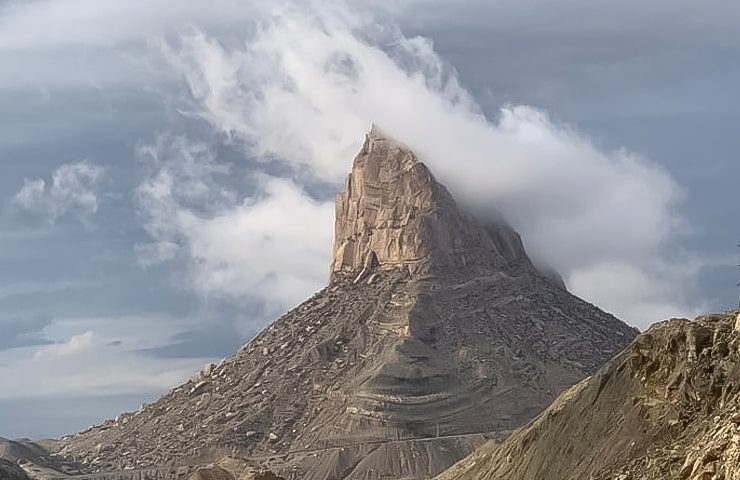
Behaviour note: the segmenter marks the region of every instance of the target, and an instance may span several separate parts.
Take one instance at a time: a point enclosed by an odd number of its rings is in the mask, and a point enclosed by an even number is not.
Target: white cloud
[[[230,173],[229,167],[217,161],[213,152],[205,144],[178,137],[162,136],[154,145],[140,148],[140,156],[150,170],[150,175],[137,189],[137,199],[144,225],[154,242],[136,247],[140,263],[149,266],[179,257],[185,261],[190,274],[185,286],[208,296],[238,300],[263,301],[270,312],[279,311],[302,300],[322,285],[328,277],[328,256],[331,250],[333,204],[313,200],[290,180],[264,175],[256,175],[257,191],[250,197],[239,199],[235,192],[223,186],[224,177]]]
[[[74,335],[65,342],[48,346],[40,349],[34,354],[34,359],[53,358],[59,358],[77,354],[91,347],[93,339],[93,331],[88,331],[81,334]]]
[[[275,308],[285,308],[297,304],[326,283],[328,276],[328,258],[331,250],[332,234],[331,224],[334,210],[333,204],[314,201],[291,181],[273,177],[265,179],[261,194],[256,200],[249,200],[212,218],[189,217],[183,228],[187,235],[190,250],[194,261],[195,285],[201,292],[234,297],[254,297],[265,300]]]
[[[600,298],[599,306],[607,311],[616,312],[624,318],[637,320],[639,326],[646,326],[653,322],[676,317],[693,317],[708,310],[708,305],[700,304],[688,297],[688,290],[695,285],[697,275],[702,267],[701,262],[689,261],[675,265],[668,264],[658,257],[641,266],[624,262],[606,262],[587,265],[574,271],[569,278],[571,288],[586,298]]]
[[[0,352],[0,399],[137,394],[166,390],[186,379],[212,358],[159,358],[142,355],[141,350],[170,344],[173,334],[185,328],[192,328],[193,319],[178,320],[167,318],[145,317],[122,317],[118,318],[63,319],[54,321],[44,331],[44,335],[56,343],[11,349]],[[146,330],[146,337],[140,334]]]
[[[660,252],[684,228],[676,209],[682,193],[670,176],[655,163],[625,150],[603,152],[575,129],[528,105],[503,106],[497,118],[485,118],[471,96],[459,83],[453,69],[435,52],[432,41],[421,37],[406,38],[392,23],[378,21],[367,8],[394,10],[380,2],[236,2],[221,0],[206,7],[192,2],[162,3],[140,2],[100,4],[91,0],[70,0],[8,6],[0,17],[0,48],[51,48],[62,45],[124,46],[151,42],[172,66],[158,66],[168,79],[173,69],[183,77],[192,98],[182,111],[208,120],[215,128],[244,143],[248,154],[269,161],[279,159],[294,169],[339,186],[371,120],[415,148],[460,199],[482,213],[497,208],[520,230],[531,253],[559,270],[577,293],[610,309],[632,323],[644,326],[655,319],[635,312],[655,311],[650,305],[662,305],[663,317],[694,311],[691,282],[669,269],[651,267],[655,262],[669,266],[672,260]],[[137,246],[138,261],[144,266],[175,259],[185,260],[191,271],[190,285],[208,295],[241,296],[244,292],[288,302],[299,296],[269,295],[272,290],[253,288],[275,273],[235,246],[243,243],[259,250],[268,246],[243,239],[231,242],[213,233],[217,227],[242,239],[250,231],[265,233],[261,225],[237,221],[266,207],[303,199],[299,180],[286,184],[277,179],[262,181],[258,197],[240,198],[219,179],[229,167],[202,152],[187,160],[182,170],[176,170],[173,162],[156,167],[137,195],[145,200],[145,225],[153,242]],[[315,206],[316,224],[301,239],[313,246],[283,256],[303,259],[315,254],[314,266],[328,263],[328,249],[315,248],[331,230],[328,205]],[[610,287],[590,284],[604,264],[626,267],[607,270],[615,283],[627,282],[634,271],[660,286],[649,297],[614,293]],[[265,262],[286,269],[283,278],[299,277],[301,285],[315,284],[302,267],[294,273],[295,262]],[[49,188],[35,179],[24,188],[29,205]],[[246,282],[235,281],[242,269],[253,270]],[[275,230],[290,229],[288,217]],[[269,248],[280,246],[282,240],[272,240]],[[275,291],[304,290],[278,286]]]
[[[23,186],[16,194],[14,198],[15,206],[26,212],[43,217],[52,224],[64,217],[71,217],[83,221],[98,210],[98,194],[97,189],[104,174],[104,168],[86,161],[65,164],[56,169],[48,182],[43,179],[26,179]]]
[[[485,118],[468,93],[459,85],[454,73],[435,52],[429,40],[405,37],[394,27],[379,28],[372,18],[352,15],[348,9],[304,9],[296,7],[262,19],[260,31],[235,48],[201,31],[168,44],[164,53],[183,76],[199,108],[196,113],[222,131],[243,141],[252,155],[269,160],[277,158],[299,170],[308,168],[313,175],[336,184],[346,173],[371,120],[416,149],[435,172],[461,200],[480,212],[499,210],[520,230],[532,255],[558,269],[579,295],[609,308],[629,322],[644,326],[658,318],[686,313],[695,309],[688,301],[691,284],[665,271],[650,268],[653,263],[669,264],[659,250],[684,227],[676,209],[682,193],[668,173],[652,161],[624,150],[609,152],[600,150],[574,128],[552,120],[545,112],[529,106],[505,106],[495,120]],[[617,294],[607,284],[628,282],[635,278],[648,279],[658,287],[650,291]],[[611,280],[601,287],[591,283],[607,274]],[[603,270],[603,264],[621,265],[625,268]],[[323,228],[331,229],[329,219]]]

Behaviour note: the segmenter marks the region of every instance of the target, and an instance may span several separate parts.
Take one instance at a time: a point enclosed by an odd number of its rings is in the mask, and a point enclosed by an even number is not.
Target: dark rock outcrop
[[[11,461],[0,458],[0,480],[29,480],[29,478],[21,467],[15,463]]]

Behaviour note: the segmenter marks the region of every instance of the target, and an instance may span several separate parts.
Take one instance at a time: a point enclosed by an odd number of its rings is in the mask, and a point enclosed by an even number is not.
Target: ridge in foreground
[[[676,319],[657,323],[639,337],[623,352],[592,376],[565,392],[542,414],[501,443],[489,443],[439,476],[437,480],[530,480],[546,478],[550,480],[590,479],[595,480],[740,480],[740,311],[734,310],[721,314],[703,315],[694,320]]]

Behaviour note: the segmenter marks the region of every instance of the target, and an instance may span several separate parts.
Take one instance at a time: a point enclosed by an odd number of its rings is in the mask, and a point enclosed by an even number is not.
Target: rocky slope
[[[566,479],[621,480],[740,480],[740,326],[740,313],[729,312],[725,314],[702,316],[693,321],[677,319],[656,324],[634,341],[632,345],[592,377],[571,388],[531,423],[518,430],[502,443],[491,442],[441,475],[437,480],[504,480]]]
[[[199,467],[187,475],[187,480],[284,480],[270,472],[261,472],[257,471],[249,464],[241,460],[229,457],[224,457],[217,462]]]
[[[0,480],[28,480],[28,477],[22,468],[15,463],[11,461],[0,458]]]
[[[28,439],[10,440],[0,437],[0,480],[13,479],[50,480],[63,476],[62,469],[66,466],[57,461],[47,450],[38,444]]]
[[[450,195],[408,148],[373,128],[355,160],[345,191],[337,196],[335,252],[328,286],[269,326],[236,355],[203,371],[153,404],[57,442],[53,447],[60,458],[84,464],[92,472],[209,461],[226,454],[246,457],[288,478],[322,479],[429,478],[480,446],[488,438],[504,435],[533,418],[563,390],[594,371],[631,341],[636,332],[610,315],[568,293],[558,279],[537,270],[527,256],[518,235],[505,224],[481,225],[460,210]]]
[[[10,440],[0,437],[0,458],[13,462],[17,462],[21,459],[42,465],[48,464],[53,461],[45,449],[32,441],[26,439]]]

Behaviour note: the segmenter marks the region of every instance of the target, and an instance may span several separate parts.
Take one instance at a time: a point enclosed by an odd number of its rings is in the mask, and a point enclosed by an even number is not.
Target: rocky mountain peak
[[[486,229],[460,210],[446,188],[437,181],[427,167],[410,148],[374,126],[366,135],[364,143],[354,161],[352,170],[346,181],[345,190],[337,195],[336,206],[334,253],[331,269],[333,277],[342,272],[366,272],[375,267],[386,269],[403,267],[413,274],[427,274],[443,268],[446,272],[473,264],[502,265],[526,258],[519,236],[505,224]]]
[[[327,480],[394,478],[428,479],[467,455],[490,438],[499,438],[533,418],[561,391],[590,374],[629,343],[636,333],[616,318],[573,296],[530,263],[518,235],[507,225],[484,226],[465,214],[412,150],[373,127],[355,161],[344,192],[338,195],[335,248],[331,283],[264,329],[234,356],[210,366],[154,403],[53,443],[54,455],[84,472],[122,472],[212,462],[227,453],[288,479]]]

